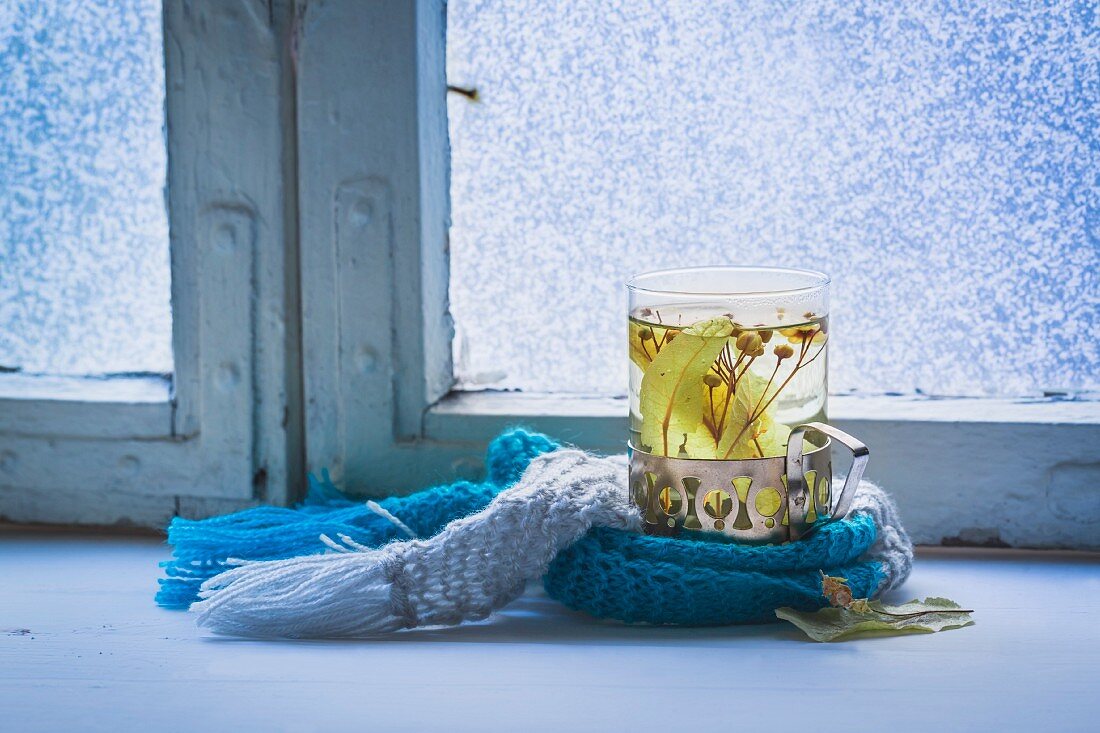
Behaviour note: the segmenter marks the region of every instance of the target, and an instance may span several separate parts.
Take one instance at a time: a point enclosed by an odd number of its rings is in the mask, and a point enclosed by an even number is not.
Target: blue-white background
[[[172,368],[168,236],[165,204],[164,77],[160,3],[156,0],[0,0],[0,365],[35,372],[70,374],[140,371],[167,372]]]
[[[450,0],[448,70],[452,82],[477,86],[481,104],[451,95],[453,307],[462,335],[457,356],[467,381],[532,389],[624,393],[626,368],[624,279],[634,271],[689,264],[778,264],[824,270],[833,276],[832,389],[978,395],[1100,388],[1100,23],[1095,2],[726,1],[584,0],[567,2]]]

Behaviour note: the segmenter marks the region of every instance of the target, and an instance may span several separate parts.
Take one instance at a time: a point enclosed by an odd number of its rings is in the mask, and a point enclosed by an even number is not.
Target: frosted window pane
[[[160,1],[156,0],[29,0],[3,3],[0,9],[0,365],[34,373],[87,374],[132,371],[169,372],[172,368],[168,238],[165,206],[164,77]]]
[[[448,71],[451,83],[478,87],[480,104],[450,94],[452,150],[452,304],[459,332],[456,346],[459,377],[466,384],[541,390],[623,394],[626,383],[624,279],[635,271],[695,264],[774,264],[824,270],[832,275],[832,391],[922,392],[947,395],[1030,394],[1047,389],[1098,389],[1100,298],[1100,22],[1091,3],[961,5],[891,2],[669,2],[658,0],[481,2],[449,0]]]

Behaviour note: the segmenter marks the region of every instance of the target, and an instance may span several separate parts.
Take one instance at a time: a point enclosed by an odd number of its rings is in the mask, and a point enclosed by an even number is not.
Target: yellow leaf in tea
[[[703,423],[705,388],[703,379],[721,352],[733,330],[733,323],[725,316],[696,323],[680,332],[673,341],[667,342],[644,371],[639,399],[642,422],[641,440],[644,447],[659,455],[677,456],[681,447],[695,434]]]
[[[774,439],[777,429],[770,409],[762,409],[768,398],[764,396],[770,382],[747,369],[737,380],[734,397],[730,402],[721,423],[723,427],[715,452],[715,458],[734,459],[755,458],[782,454],[783,450],[775,450]],[[762,450],[766,442],[771,451]],[[786,436],[782,436],[784,446]]]
[[[751,409],[756,404],[752,400],[758,391],[752,388],[758,378],[747,372],[738,382],[738,388],[731,397],[725,380],[705,390],[703,415],[701,425],[689,438],[686,447],[687,457],[699,459],[714,459],[719,457],[719,448],[724,437],[732,438],[728,431],[732,428],[735,433],[743,427]],[[761,457],[751,444],[751,435],[747,435],[727,458],[744,458]]]
[[[764,456],[786,456],[787,444],[791,431],[787,425],[770,418],[769,413],[765,412],[762,420],[765,420],[768,426],[765,432],[758,437],[757,441],[761,446]]]

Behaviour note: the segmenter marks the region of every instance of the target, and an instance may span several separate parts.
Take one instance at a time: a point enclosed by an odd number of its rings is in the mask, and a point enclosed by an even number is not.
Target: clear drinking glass
[[[638,275],[629,280],[630,438],[632,447],[656,456],[693,459],[738,460],[784,456],[791,428],[802,423],[827,421],[828,276],[814,271],[768,267],[717,266],[663,270]],[[822,436],[806,436],[812,441]]]

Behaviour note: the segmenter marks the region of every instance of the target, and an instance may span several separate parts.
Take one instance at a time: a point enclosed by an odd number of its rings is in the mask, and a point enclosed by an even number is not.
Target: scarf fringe
[[[168,528],[168,543],[173,546],[173,559],[162,563],[165,577],[160,579],[156,602],[166,608],[185,609],[198,598],[201,583],[231,567],[226,559],[273,560],[323,553],[327,549],[320,536],[334,537],[342,534],[365,546],[377,546],[409,536],[398,526],[361,501],[352,500],[336,489],[325,470],[320,481],[311,475],[306,500],[296,508],[259,507],[223,516],[199,520],[173,518]],[[459,482],[430,488],[404,497],[388,497],[376,505],[402,522],[420,538],[435,535],[450,521],[483,509],[498,492],[517,480],[534,457],[555,449],[558,445],[546,437],[517,429],[498,436],[489,446],[486,458],[488,481],[484,483]]]

